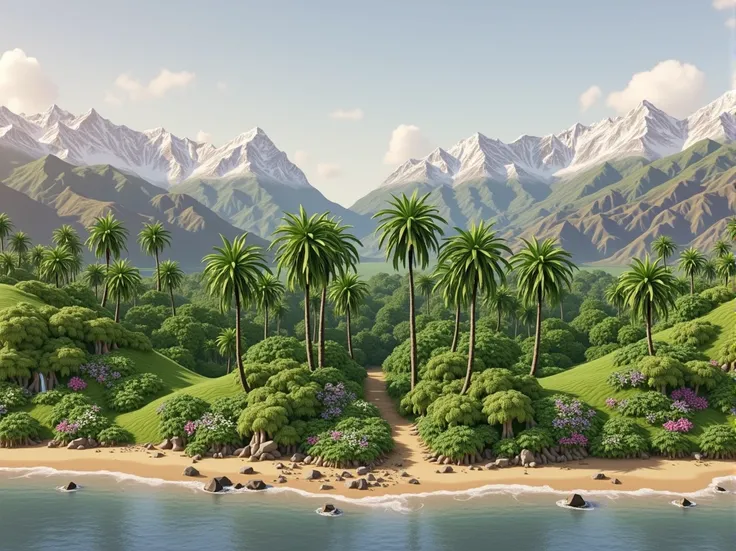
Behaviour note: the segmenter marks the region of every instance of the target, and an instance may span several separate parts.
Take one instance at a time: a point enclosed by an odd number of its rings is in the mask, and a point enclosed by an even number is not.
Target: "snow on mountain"
[[[683,120],[678,120],[646,101],[622,117],[609,118],[588,127],[579,123],[558,134],[539,137],[524,135],[508,144],[477,133],[459,142],[447,150],[437,149],[423,159],[410,159],[400,166],[383,182],[382,187],[394,186],[420,182],[435,186],[456,186],[464,182],[485,178],[502,180],[531,178],[547,181],[592,167],[606,161],[638,156],[653,160],[679,152],[699,141],[708,138],[719,141],[736,141],[736,89],[702,108]]]
[[[92,109],[77,117],[53,104],[46,112],[30,115],[16,114],[4,107],[0,107],[0,146],[10,147],[34,156],[53,154],[74,165],[110,164],[120,169],[134,173],[152,183],[167,188],[190,178],[216,178],[251,175],[297,188],[311,187],[304,173],[290,161],[285,153],[279,150],[261,128],[255,128],[242,134],[220,147],[175,136],[161,127],[140,132],[123,125],[116,125]]]

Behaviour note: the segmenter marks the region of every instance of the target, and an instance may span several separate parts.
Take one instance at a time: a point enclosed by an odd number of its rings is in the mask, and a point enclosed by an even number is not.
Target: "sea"
[[[278,487],[261,492],[233,491],[218,496],[201,491],[202,482],[166,482],[117,473],[62,472],[44,468],[28,469],[0,469],[0,551],[39,550],[111,551],[206,550],[390,551],[479,550],[520,551],[572,550],[649,551],[736,551],[736,476],[714,480],[728,491],[718,494],[713,486],[685,496],[696,505],[685,509],[672,504],[684,494],[643,490],[635,492],[606,491],[581,493],[590,506],[582,511],[562,507],[566,493],[524,486],[488,486],[468,491],[353,499],[313,494]],[[342,512],[337,516],[322,516],[316,511],[328,501]],[[58,489],[71,480],[81,487],[73,493]]]

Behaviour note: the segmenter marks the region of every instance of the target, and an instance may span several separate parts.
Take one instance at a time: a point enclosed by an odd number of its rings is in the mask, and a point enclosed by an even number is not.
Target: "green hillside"
[[[24,292],[17,289],[13,286],[4,284],[0,284],[0,309],[8,307],[20,302],[27,302],[37,306],[43,305],[43,302],[33,295]]]

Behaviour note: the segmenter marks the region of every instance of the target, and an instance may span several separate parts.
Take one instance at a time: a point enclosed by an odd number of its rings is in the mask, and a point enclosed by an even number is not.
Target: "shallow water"
[[[201,550],[299,549],[305,551],[350,550],[454,550],[463,548],[514,550],[602,549],[614,551],[682,550],[725,551],[736,549],[736,477],[719,482],[731,491],[727,494],[715,494],[710,488],[689,496],[698,506],[684,511],[670,504],[675,494],[639,492],[634,495],[618,492],[586,493],[594,508],[586,512],[562,509],[555,504],[563,495],[518,487],[491,488],[449,495],[373,498],[362,500],[330,500],[345,512],[340,518],[326,518],[314,512],[326,500],[324,496],[309,496],[282,489],[275,492],[210,495],[199,491],[200,483],[167,483],[137,479],[133,477],[72,474],[37,469],[0,471],[0,550]],[[72,479],[83,487],[76,493],[63,493],[55,489]]]

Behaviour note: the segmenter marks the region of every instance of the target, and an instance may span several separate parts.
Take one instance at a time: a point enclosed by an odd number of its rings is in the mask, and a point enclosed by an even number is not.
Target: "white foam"
[[[328,512],[322,511],[319,507],[315,512],[321,516],[330,517],[338,517],[343,515],[343,512],[339,509],[334,510],[336,511]]]
[[[575,507],[568,505],[566,500],[560,500],[556,501],[556,506],[563,508],[578,511],[590,511],[595,509],[594,504],[588,501],[585,501],[585,505],[582,507]]]
[[[672,500],[674,501],[671,501],[671,504],[676,506],[680,508],[687,509],[696,507],[697,504],[693,502],[690,503],[690,505],[684,505],[680,503],[676,500]]]

